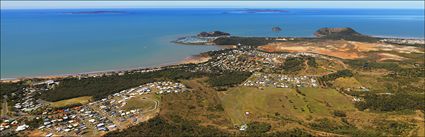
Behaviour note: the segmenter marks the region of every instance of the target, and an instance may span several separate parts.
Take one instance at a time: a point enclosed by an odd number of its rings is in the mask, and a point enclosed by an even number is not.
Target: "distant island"
[[[415,39],[393,38],[387,38],[370,36],[362,34],[349,27],[331,28],[324,27],[319,29],[313,33],[316,37],[280,37],[250,37],[232,36],[228,33],[219,31],[207,32],[202,32],[194,36],[187,36],[176,39],[178,40],[173,41],[174,43],[192,45],[243,45],[258,46],[279,41],[289,41],[294,40],[298,41],[315,40],[345,40],[349,41],[370,42],[379,42],[391,44],[414,45],[423,45],[425,42],[423,39]],[[273,27],[271,31],[276,32],[281,31],[281,27]]]
[[[123,11],[78,11],[76,12],[64,12],[64,14],[124,14],[128,12]]]
[[[230,33],[228,33],[220,31],[214,31],[210,32],[202,32],[198,34],[195,36],[189,36],[181,37],[174,41],[172,41],[172,42],[180,44],[194,44],[194,45],[198,44],[205,45],[212,45],[214,40],[223,37],[229,37],[230,35]]]
[[[228,12],[225,13],[247,13],[251,14],[262,13],[286,13],[290,11],[286,10],[272,9],[271,9],[245,9],[241,10],[236,10]]]

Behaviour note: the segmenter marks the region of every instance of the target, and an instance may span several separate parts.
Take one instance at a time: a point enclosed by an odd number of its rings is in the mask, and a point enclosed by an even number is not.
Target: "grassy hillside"
[[[238,87],[221,94],[221,99],[226,115],[232,122],[234,124],[238,125],[254,121],[254,120],[272,116],[277,118],[282,116],[287,117],[292,119],[303,120],[309,119],[309,117],[323,117],[332,116],[333,110],[338,110],[349,111],[355,109],[349,99],[338,92],[332,89],[306,88],[299,89],[299,90],[283,88],[267,88],[261,89],[249,87]],[[250,114],[246,114],[247,111]]]

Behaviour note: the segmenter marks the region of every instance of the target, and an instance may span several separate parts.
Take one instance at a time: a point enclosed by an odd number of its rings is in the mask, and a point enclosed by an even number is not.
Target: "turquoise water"
[[[311,36],[314,31],[322,27],[351,27],[364,34],[397,37],[407,37],[424,38],[424,10],[400,10],[318,9],[284,9],[288,12],[272,13],[259,13],[237,12],[241,9],[91,9],[74,9],[72,10],[1,10],[1,78],[11,78],[27,76],[38,76],[75,73],[152,66],[177,62],[191,55],[219,48],[212,46],[188,46],[178,45],[168,42],[182,36],[192,35],[202,31],[209,31],[218,30],[228,32],[233,35],[252,36]],[[117,13],[93,14],[66,14],[66,12],[91,11],[97,10],[121,11]],[[284,30],[279,33],[272,33],[271,28],[275,26],[279,26]]]

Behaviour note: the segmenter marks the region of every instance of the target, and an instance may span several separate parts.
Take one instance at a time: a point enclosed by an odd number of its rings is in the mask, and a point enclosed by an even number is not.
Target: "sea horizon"
[[[324,27],[350,27],[363,34],[373,36],[407,38],[424,38],[424,18],[423,9],[338,9],[264,8],[210,8],[206,9],[190,8],[93,8],[89,9],[1,9],[1,79],[25,77],[46,76],[115,70],[125,70],[129,68],[145,68],[166,63],[176,63],[187,57],[219,48],[214,46],[187,46],[170,43],[178,37],[193,35],[203,31],[213,31],[217,30],[227,32],[235,36],[298,37],[312,37],[315,30]],[[98,11],[124,11],[123,13],[99,14],[64,14],[68,12]],[[238,11],[238,10],[272,9],[287,10],[287,12],[255,13]],[[277,26],[284,28],[281,33],[273,33],[270,28]]]

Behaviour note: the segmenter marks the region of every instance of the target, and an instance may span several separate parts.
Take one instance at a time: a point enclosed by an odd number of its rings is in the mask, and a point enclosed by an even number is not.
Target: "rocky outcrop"
[[[225,32],[218,31],[215,31],[211,32],[202,32],[197,35],[199,37],[217,37],[226,36],[230,36],[230,34]]]
[[[322,28],[318,30],[314,33],[315,36],[321,38],[321,37],[338,36],[359,36],[363,35],[357,32],[354,29],[347,27],[343,28]]]
[[[340,39],[356,41],[369,42],[375,42],[379,40],[378,38],[368,36],[357,32],[353,29],[348,27],[343,27],[345,28],[322,28],[316,31],[314,34],[316,37],[326,39]]]
[[[187,36],[179,38],[176,40],[171,42],[182,44],[187,44],[194,45],[192,44],[199,45],[214,45],[214,42],[212,42],[216,39],[225,37],[229,37],[230,35],[229,33],[218,31],[215,31],[211,32],[202,32],[198,34],[195,36]]]

